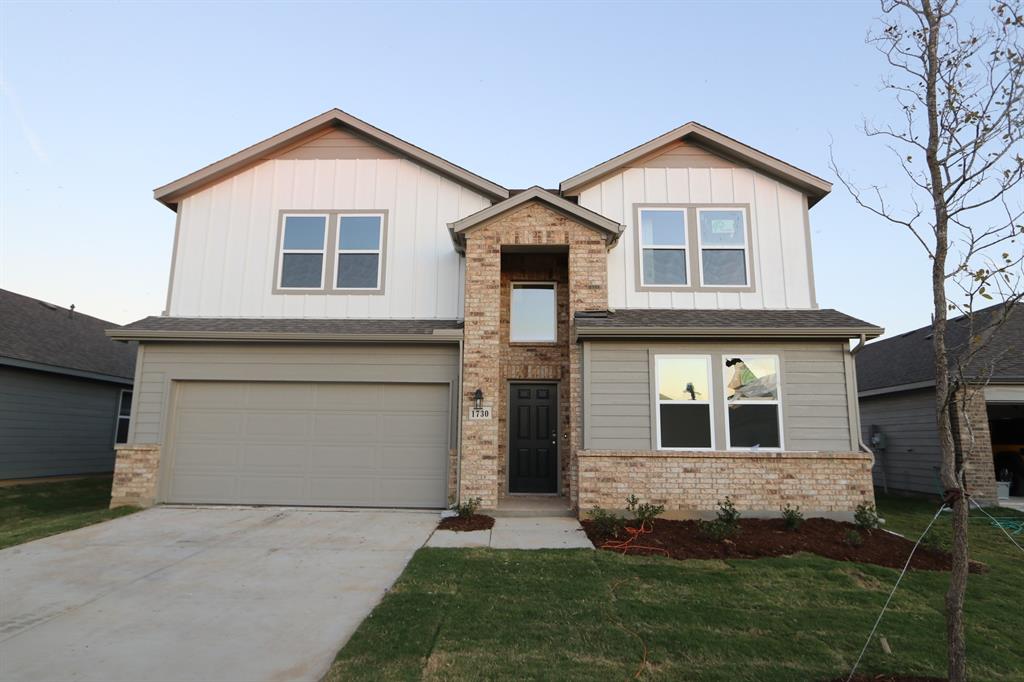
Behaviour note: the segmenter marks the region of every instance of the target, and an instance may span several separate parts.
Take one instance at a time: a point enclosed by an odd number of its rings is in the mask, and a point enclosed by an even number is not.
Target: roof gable
[[[697,156],[699,150],[716,157],[733,160],[793,186],[808,196],[809,205],[813,205],[829,193],[832,186],[829,182],[696,122],[690,122],[563,181],[560,185],[561,194],[574,196],[579,194],[582,190],[609,175],[662,153],[667,153],[681,142],[685,143],[690,156]]]
[[[372,145],[392,154],[413,160],[464,186],[471,188],[494,200],[502,200],[510,196],[507,189],[373,126],[338,109],[333,109],[154,190],[154,198],[175,210],[180,199],[208,185],[282,153],[294,152],[305,144],[315,149],[315,140],[323,140],[328,144],[345,146]],[[334,129],[341,129],[342,135],[330,135]]]

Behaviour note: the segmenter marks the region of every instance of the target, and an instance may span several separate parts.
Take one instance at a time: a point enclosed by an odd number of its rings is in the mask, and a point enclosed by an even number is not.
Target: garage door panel
[[[178,390],[170,444],[168,498],[171,502],[256,504],[427,507],[444,507],[449,436],[448,385],[436,384],[292,383],[264,382],[183,382]]]

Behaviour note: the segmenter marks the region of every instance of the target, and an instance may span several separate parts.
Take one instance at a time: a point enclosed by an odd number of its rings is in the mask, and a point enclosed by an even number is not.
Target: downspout
[[[462,444],[463,377],[464,347],[464,338],[459,338],[459,361],[457,377],[457,413],[456,436],[456,475],[454,497],[454,501],[456,505],[461,504],[461,466]]]
[[[863,440],[863,436],[860,421],[859,403],[857,412],[858,418],[858,422],[856,426],[858,442],[861,451],[870,454],[872,458],[872,469],[877,461],[877,456]],[[861,333],[858,344],[849,352],[853,358],[863,349],[866,344],[866,335]],[[888,493],[886,469],[883,462],[879,467],[883,482],[883,489],[887,495]],[[859,396],[855,363],[854,364],[854,370],[852,374],[852,378],[854,383],[854,396]]]

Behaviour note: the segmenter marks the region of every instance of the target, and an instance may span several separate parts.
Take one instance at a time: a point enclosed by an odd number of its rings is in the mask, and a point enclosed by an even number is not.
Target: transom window
[[[277,293],[381,293],[383,289],[384,256],[386,239],[386,213],[382,211],[355,212],[351,211],[325,211],[321,213],[284,213],[281,221],[280,250],[276,287]]]
[[[120,444],[127,443],[130,424],[131,405],[133,394],[132,390],[121,390],[119,399],[118,412],[115,434],[115,443]]]
[[[705,209],[697,209],[699,229],[700,263],[701,284],[705,286],[745,286],[749,283],[745,213],[742,209],[725,208]]]
[[[338,226],[336,285],[337,289],[377,289],[380,285],[380,268],[382,221],[382,215],[339,215]]]
[[[659,449],[713,449],[713,438],[711,360],[710,356],[694,355],[658,355],[655,360],[657,403],[657,445]]]
[[[684,286],[688,283],[686,211],[681,209],[645,208],[640,210],[641,284],[647,286]]]
[[[327,215],[285,215],[284,220],[280,269],[280,287],[291,289],[321,289],[324,284],[324,252],[326,237]]]
[[[555,283],[530,283],[512,283],[510,307],[510,341],[515,342],[529,342],[540,343],[555,342],[557,338],[557,312]]]
[[[759,448],[778,449],[782,448],[781,407],[779,376],[779,357],[772,355],[750,355],[730,356],[723,356],[724,387],[726,407],[726,429],[727,447],[736,449]]]

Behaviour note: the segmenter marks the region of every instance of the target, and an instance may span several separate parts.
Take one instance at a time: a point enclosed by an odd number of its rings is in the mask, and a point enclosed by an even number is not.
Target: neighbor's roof
[[[115,342],[106,336],[105,330],[117,325],[106,321],[6,290],[0,289],[0,364],[98,379],[124,382],[134,377],[136,345]]]
[[[587,186],[637,160],[655,153],[664,147],[682,139],[694,143],[718,155],[739,161],[755,169],[795,187],[808,195],[809,205],[813,205],[831,191],[832,184],[825,180],[696,122],[689,122],[681,126],[563,181],[560,185],[561,194],[577,194]]]
[[[107,332],[112,338],[140,340],[217,340],[310,341],[397,341],[452,342],[461,336],[462,321],[456,320],[414,319],[320,319],[298,318],[212,318],[148,317]]]
[[[928,325],[910,332],[869,344],[858,353],[856,361],[859,393],[892,392],[933,386],[935,377],[932,326]],[[1005,323],[996,329],[988,343],[975,357],[967,368],[967,377],[971,379],[987,379],[994,383],[1013,383],[1024,382],[1024,304],[1018,303],[1010,311]],[[970,331],[969,319],[965,315],[947,321],[947,344],[951,366],[968,344]],[[1003,303],[975,312],[975,334],[986,328],[1004,308]]]
[[[180,199],[212,182],[240,171],[268,155],[289,146],[301,138],[310,136],[334,126],[345,128],[371,140],[375,143],[417,162],[465,186],[472,188],[493,199],[500,200],[509,197],[509,190],[497,184],[371,125],[338,109],[332,109],[320,115],[154,190],[154,198],[175,210]]]
[[[458,247],[464,248],[464,232],[480,225],[489,220],[532,201],[539,201],[546,204],[552,209],[567,215],[604,234],[608,243],[612,244],[618,239],[625,227],[618,223],[595,212],[580,206],[538,186],[534,186],[517,193],[509,198],[452,223],[448,225],[452,237]]]
[[[676,309],[620,309],[614,311],[594,313],[577,313],[575,317],[576,335],[581,338],[588,337],[701,337],[722,336],[848,338],[863,335],[873,337],[883,333],[884,329],[832,309],[785,310],[723,309],[680,310]]]

